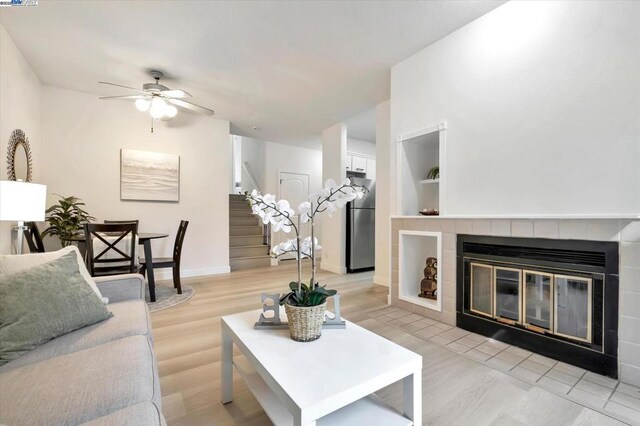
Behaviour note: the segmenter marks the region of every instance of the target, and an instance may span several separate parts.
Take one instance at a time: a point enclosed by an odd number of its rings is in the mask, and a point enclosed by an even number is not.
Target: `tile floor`
[[[447,325],[396,307],[386,307],[366,313],[367,322],[364,326],[376,332],[376,327],[369,322],[371,318],[383,326],[397,328],[415,337],[441,346],[453,352],[525,382],[625,423],[640,425],[640,389],[568,364],[561,362],[455,327]],[[503,413],[492,424],[512,424],[512,418]],[[393,334],[386,330],[385,338]],[[592,420],[585,417],[583,422],[588,423]],[[580,420],[582,413],[576,420]]]

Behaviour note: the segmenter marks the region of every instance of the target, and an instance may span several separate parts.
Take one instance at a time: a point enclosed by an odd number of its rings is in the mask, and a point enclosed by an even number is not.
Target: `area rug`
[[[155,286],[156,298],[156,302],[150,302],[149,297],[148,286],[146,289],[145,299],[150,312],[154,312],[175,306],[188,300],[195,294],[195,290],[192,287],[182,284],[182,294],[178,294],[170,281],[169,285],[164,285],[160,284]]]

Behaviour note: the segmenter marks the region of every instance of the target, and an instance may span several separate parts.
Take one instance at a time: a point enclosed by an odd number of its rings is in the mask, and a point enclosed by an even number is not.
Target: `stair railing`
[[[249,163],[247,162],[243,162],[242,164],[245,171],[249,177],[253,185],[258,192],[262,192],[262,191],[256,180]]]
[[[251,182],[258,192],[262,192],[249,163],[245,161],[241,163],[246,173],[250,177]],[[271,229],[270,224],[263,224],[263,244],[267,246],[268,253],[270,252],[271,242]]]

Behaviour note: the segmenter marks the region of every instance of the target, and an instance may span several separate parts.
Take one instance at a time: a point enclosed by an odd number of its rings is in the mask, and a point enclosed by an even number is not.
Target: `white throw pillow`
[[[102,296],[95,282],[89,273],[87,269],[80,253],[77,247],[72,245],[53,252],[37,253],[18,255],[0,255],[0,274],[10,274],[19,272],[23,270],[38,266],[59,258],[70,252],[75,252],[76,254],[80,273],[84,280],[101,299],[106,304],[109,302],[108,298]]]

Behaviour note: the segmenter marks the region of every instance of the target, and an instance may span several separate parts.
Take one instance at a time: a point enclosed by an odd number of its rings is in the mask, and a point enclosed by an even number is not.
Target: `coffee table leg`
[[[294,426],[314,426],[316,425],[316,421],[307,421],[300,411],[298,413],[294,415]]]
[[[412,420],[414,425],[422,425],[422,403],[421,386],[422,384],[421,369],[413,374],[404,378],[403,381],[403,393],[404,415],[408,418]]]
[[[227,330],[225,325],[221,324],[221,345],[221,388],[222,396],[221,400],[223,404],[231,402],[233,398],[233,341],[231,336]]]

